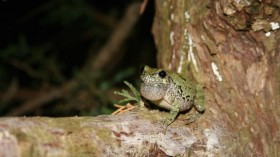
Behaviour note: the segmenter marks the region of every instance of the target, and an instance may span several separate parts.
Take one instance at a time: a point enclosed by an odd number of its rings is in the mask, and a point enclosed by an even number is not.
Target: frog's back
[[[179,86],[183,86],[180,88],[183,88],[188,91],[185,92],[195,92],[195,87],[196,89],[195,85],[189,78],[181,76],[180,74],[174,73],[169,74],[173,77],[170,78],[173,78],[173,82],[174,82]]]
[[[194,83],[192,82],[187,78],[185,78],[178,74],[174,73],[172,73],[171,75],[170,73],[172,80],[173,78],[173,85],[171,85],[169,90],[168,92],[172,93],[167,95],[173,95],[177,102],[179,102],[180,106],[180,111],[183,111],[188,109],[193,105],[196,93],[196,87]]]

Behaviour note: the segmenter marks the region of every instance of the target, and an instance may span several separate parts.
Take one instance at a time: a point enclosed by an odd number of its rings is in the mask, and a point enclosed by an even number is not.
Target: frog
[[[186,122],[188,124],[193,122],[198,119],[198,118],[205,110],[205,100],[204,91],[202,86],[191,81],[189,77],[184,77],[178,73],[158,68],[152,68],[146,65],[142,69],[142,73],[140,76],[141,81],[140,92],[141,96],[155,105],[168,111],[170,111],[168,117],[163,118],[161,122],[167,126],[168,126],[175,121],[177,116],[182,112],[186,111],[188,113],[194,107],[195,111]]]

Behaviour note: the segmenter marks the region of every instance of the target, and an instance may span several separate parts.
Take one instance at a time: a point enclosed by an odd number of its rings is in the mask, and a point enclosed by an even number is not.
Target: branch
[[[110,62],[115,60],[117,56],[120,56],[119,51],[121,47],[129,35],[134,26],[138,20],[140,16],[140,9],[141,3],[132,3],[127,9],[124,16],[123,17],[118,24],[116,28],[112,34],[110,38],[101,50],[97,53],[98,55],[90,61],[90,62],[92,69],[97,70],[103,69],[106,66],[110,65]]]
[[[192,155],[199,156],[207,154],[215,155],[217,151],[221,151],[222,147],[218,147],[218,141],[214,141],[216,136],[212,130],[203,130],[199,128],[200,123],[196,123],[186,126],[179,120],[175,122],[165,130],[165,126],[159,124],[160,118],[168,113],[164,112],[141,110],[141,112],[136,111],[114,116],[82,117],[50,118],[42,117],[0,118],[0,157],[13,156],[38,156],[128,156],[174,156],[178,155],[183,156]]]
[[[16,116],[21,115],[35,109],[36,108],[44,105],[51,101],[62,97],[64,93],[66,93],[73,89],[77,84],[77,82],[73,81],[69,81],[62,86],[58,88],[52,90],[47,93],[46,93],[34,98],[34,97],[19,106],[19,107],[12,110],[10,111],[12,112],[7,113],[6,116]]]

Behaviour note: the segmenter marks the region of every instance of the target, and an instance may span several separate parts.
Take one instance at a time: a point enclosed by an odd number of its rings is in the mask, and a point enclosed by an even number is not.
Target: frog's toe
[[[158,123],[158,124],[163,125],[167,122],[166,121],[165,119],[161,119]]]
[[[159,124],[163,125],[168,126],[173,122],[172,120],[168,118],[163,118],[165,119],[160,120]]]
[[[148,111],[148,109],[144,106],[139,106],[139,110],[142,111]]]
[[[185,120],[184,119],[185,124],[189,124],[192,123],[198,119],[201,115],[201,113],[200,112],[196,112],[194,113],[193,113],[189,115],[188,116]]]
[[[203,113],[205,110],[205,106],[203,105],[196,105],[195,108],[198,112]]]

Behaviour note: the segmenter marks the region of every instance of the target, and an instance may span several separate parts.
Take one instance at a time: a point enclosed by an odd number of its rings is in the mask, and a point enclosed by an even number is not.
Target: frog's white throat
[[[140,92],[142,96],[146,99],[153,101],[162,99],[165,95],[166,93],[167,87],[159,86],[143,83],[142,83],[140,88]]]

